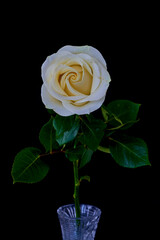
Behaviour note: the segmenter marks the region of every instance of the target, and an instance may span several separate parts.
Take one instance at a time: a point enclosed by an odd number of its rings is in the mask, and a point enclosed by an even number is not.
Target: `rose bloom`
[[[88,114],[100,108],[103,103],[105,99],[106,92],[109,86],[109,82],[111,81],[109,73],[108,74],[106,63],[103,57],[99,51],[93,47],[89,46],[63,46],[58,52],[53,54],[46,59],[42,66],[42,75],[43,83],[41,91],[42,100],[46,108],[54,110],[58,114],[62,116],[69,116],[75,114],[81,115],[84,114]]]

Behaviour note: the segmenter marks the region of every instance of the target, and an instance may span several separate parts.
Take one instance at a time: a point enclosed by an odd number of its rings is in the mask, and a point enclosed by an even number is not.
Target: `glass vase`
[[[60,223],[62,235],[62,239],[65,240],[94,240],[97,228],[101,213],[101,210],[95,206],[83,204],[80,205],[81,212],[81,216],[80,218],[76,218],[75,204],[69,204],[71,205],[66,205],[59,208],[58,208],[57,212]]]

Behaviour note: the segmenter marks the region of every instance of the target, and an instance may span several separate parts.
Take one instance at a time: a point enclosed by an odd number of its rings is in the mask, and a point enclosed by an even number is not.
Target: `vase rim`
[[[80,208],[82,206],[86,206],[91,207],[96,209],[96,215],[99,216],[101,215],[101,209],[96,206],[89,204],[80,204]],[[63,205],[58,208],[57,210],[57,214],[64,213],[63,209],[62,211],[63,208],[73,207],[76,205],[74,204],[66,204],[68,205]],[[79,218],[67,216],[65,215],[64,217],[67,219],[73,220],[77,219],[75,220],[79,220],[87,218],[91,218],[94,216],[85,216],[83,215]]]

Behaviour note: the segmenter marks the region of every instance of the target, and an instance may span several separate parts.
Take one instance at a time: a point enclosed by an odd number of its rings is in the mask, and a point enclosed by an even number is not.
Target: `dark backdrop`
[[[148,233],[158,211],[160,200],[158,195],[160,178],[159,171],[159,161],[157,136],[159,131],[158,108],[156,104],[158,100],[157,92],[158,80],[156,59],[157,51],[156,45],[157,41],[157,21],[156,8],[148,5],[115,5],[115,6],[96,4],[88,7],[84,4],[75,3],[71,8],[68,4],[62,6],[56,5],[35,6],[31,5],[10,6],[10,12],[6,11],[6,20],[4,29],[5,51],[5,87],[7,94],[7,99],[3,100],[3,107],[5,107],[5,119],[6,129],[4,138],[3,161],[7,162],[7,178],[2,184],[5,190],[2,198],[5,202],[5,223],[12,228],[12,234],[19,239],[25,236],[31,238],[45,237],[45,239],[50,237],[57,240],[62,239],[56,210],[59,206],[73,202],[73,177],[72,164],[62,156],[54,159],[51,165],[51,169],[47,177],[40,183],[28,185],[22,184],[13,185],[10,173],[14,157],[18,151],[27,146],[39,147],[38,135],[41,127],[48,120],[49,116],[42,103],[40,94],[42,82],[41,75],[41,66],[47,56],[55,52],[64,45],[90,45],[97,48],[107,61],[108,69],[112,80],[104,103],[117,99],[127,99],[142,104],[139,115],[140,121],[131,132],[133,136],[142,137],[148,144],[151,167],[143,167],[135,169],[126,169],[118,166],[108,154],[95,153],[92,160],[82,171],[91,176],[91,183],[85,182],[81,184],[80,195],[81,202],[95,205],[101,208],[102,214],[97,233],[97,239],[108,238],[111,233],[113,239],[117,233],[127,239],[129,230],[132,235]],[[149,217],[149,213],[156,214]]]

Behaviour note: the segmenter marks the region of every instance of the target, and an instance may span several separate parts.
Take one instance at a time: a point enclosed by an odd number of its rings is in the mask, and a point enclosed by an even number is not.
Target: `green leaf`
[[[134,168],[147,165],[151,165],[148,158],[148,149],[146,143],[142,139],[124,135],[122,136],[118,136],[115,138],[108,138],[111,140],[109,148],[111,152],[111,154],[115,161],[121,166],[129,168]]]
[[[80,164],[80,168],[84,167],[86,164],[90,162],[93,154],[93,150],[89,149],[85,149],[81,158]]]
[[[92,150],[87,148],[88,147],[84,147],[82,144],[81,146],[79,146],[74,149],[69,149],[65,151],[65,154],[68,159],[72,162],[78,160],[80,160],[80,168],[84,167],[86,164],[90,162],[93,152]]]
[[[13,183],[19,182],[28,183],[35,183],[41,181],[47,174],[49,170],[49,166],[40,159],[40,155],[41,151],[39,149],[31,147],[29,147],[20,151],[16,156],[14,160],[11,175],[12,173]]]
[[[91,150],[95,151],[99,145],[104,135],[104,130],[106,127],[106,125],[102,120],[93,118],[93,116],[89,115],[86,120],[83,118],[81,118],[82,122],[82,134],[80,138],[80,140],[82,143],[87,145]]]
[[[83,180],[85,180],[89,182],[90,182],[90,176],[86,175],[85,176],[81,176],[80,178],[80,182]]]
[[[56,131],[56,140],[59,144],[60,146],[69,142],[73,140],[77,136],[79,129],[79,118],[76,116],[63,117],[58,115],[54,118],[53,123],[53,125]]]
[[[48,152],[52,152],[53,149],[58,149],[59,146],[56,140],[56,132],[53,126],[53,117],[51,117],[49,121],[45,124],[44,125],[41,129],[39,135],[39,139],[41,143],[44,147],[47,153]]]
[[[65,152],[65,156],[72,162],[78,160],[80,160],[83,154],[83,153],[85,150],[84,146],[78,146],[78,147],[71,149],[67,149]]]
[[[116,130],[121,128],[122,129],[126,129],[130,127],[136,122],[137,122],[137,117],[139,110],[140,106],[141,105],[128,100],[116,100],[114,101],[113,101],[106,106],[104,106],[100,109],[102,110],[102,114],[107,123],[112,126],[111,130]]]

